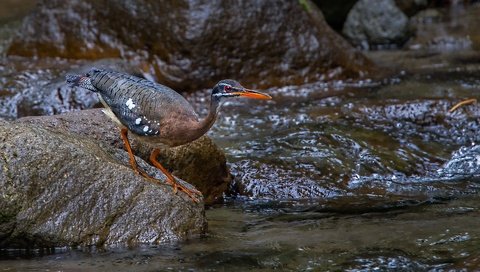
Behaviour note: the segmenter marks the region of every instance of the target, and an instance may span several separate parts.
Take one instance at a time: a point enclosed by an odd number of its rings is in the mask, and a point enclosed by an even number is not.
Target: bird
[[[149,157],[150,163],[165,174],[167,183],[172,186],[175,194],[179,190],[185,193],[195,202],[199,202],[197,198],[201,193],[197,190],[188,188],[176,181],[175,177],[158,162],[157,158],[160,153],[159,147],[165,146],[172,147],[184,145],[197,139],[208,132],[216,120],[223,101],[227,99],[239,97],[244,98],[268,100],[273,98],[268,94],[244,88],[240,83],[231,79],[220,80],[211,90],[210,108],[208,114],[202,120],[197,114],[190,103],[180,94],[167,86],[139,77],[111,70],[92,68],[85,74],[66,74],[66,82],[73,87],[79,87],[97,93],[101,102],[105,108],[103,112],[119,126],[120,136],[123,141],[124,146],[129,156],[129,162],[134,172],[156,183],[163,184],[159,180],[149,175],[138,166],[128,138],[129,133],[133,134],[137,139],[156,145]]]

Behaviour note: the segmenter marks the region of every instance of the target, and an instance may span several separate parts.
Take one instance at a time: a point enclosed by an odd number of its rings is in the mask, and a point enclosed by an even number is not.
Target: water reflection
[[[324,204],[322,208],[316,203],[288,201],[280,202],[252,201],[232,202],[226,206],[213,208],[207,211],[210,227],[209,236],[192,240],[185,243],[137,248],[133,250],[112,248],[106,251],[71,250],[44,257],[35,257],[21,262],[11,261],[2,261],[2,268],[12,268],[18,271],[33,270],[78,270],[87,269],[107,271],[126,271],[137,270],[148,271],[165,270],[186,271],[191,269],[200,271],[237,270],[268,271],[275,269],[290,271],[318,270],[381,271],[411,271],[454,268],[467,262],[471,265],[475,264],[473,257],[479,254],[480,233],[477,222],[480,207],[476,197],[464,197],[456,200],[419,203],[403,209],[351,210],[350,203],[346,204],[340,198],[333,204]],[[357,201],[359,207],[372,200]]]

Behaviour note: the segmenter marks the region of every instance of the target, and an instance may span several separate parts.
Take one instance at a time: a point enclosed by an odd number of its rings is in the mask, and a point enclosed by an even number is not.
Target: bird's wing
[[[171,122],[172,118],[185,119],[193,119],[198,120],[198,117],[190,104],[179,94],[167,87],[150,81],[121,73],[106,71],[92,79],[92,84],[97,88],[104,101],[123,125],[136,134],[144,136],[149,136],[158,135],[163,122],[167,121]]]

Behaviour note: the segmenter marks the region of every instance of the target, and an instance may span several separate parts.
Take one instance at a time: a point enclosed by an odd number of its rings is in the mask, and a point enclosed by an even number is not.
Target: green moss
[[[307,0],[298,0],[299,2],[299,3],[305,11],[310,12],[311,10],[309,3],[309,1]]]

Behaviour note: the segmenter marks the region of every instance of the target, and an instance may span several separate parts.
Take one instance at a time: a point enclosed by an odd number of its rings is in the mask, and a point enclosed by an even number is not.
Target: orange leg
[[[152,153],[150,157],[150,161],[167,176],[167,181],[170,185],[174,187],[174,192],[176,193],[178,187],[182,191],[186,193],[194,202],[199,203],[198,199],[193,195],[196,194],[201,195],[200,191],[194,191],[190,190],[182,185],[178,184],[175,179],[156,159],[159,153],[159,149],[155,149]],[[152,182],[163,185],[160,181],[148,175],[146,172],[139,168],[134,156],[131,146],[128,139],[128,129],[122,127],[121,132],[121,137],[123,141],[125,148],[129,155],[129,161],[131,166],[135,173],[140,175]]]
[[[129,161],[131,166],[135,173],[140,175],[150,180],[155,180],[154,178],[150,177],[147,173],[142,170],[138,168],[138,165],[136,161],[130,144],[128,138],[128,129],[124,128],[121,128],[121,137],[123,141],[125,148],[127,151],[129,155]],[[157,181],[156,183],[161,183]]]
[[[449,112],[453,112],[454,111],[462,106],[475,103],[478,101],[474,98],[472,99],[468,99],[460,102],[453,106],[449,111]]]
[[[151,163],[165,174],[167,178],[167,182],[174,188],[174,192],[176,193],[178,188],[179,189],[188,195],[194,202],[198,202],[197,197],[196,199],[195,195],[203,195],[199,191],[195,189],[191,190],[182,185],[177,182],[176,181],[174,176],[169,173],[169,171],[164,168],[156,159],[160,152],[160,150],[158,149],[154,149],[151,154],[149,159]]]

